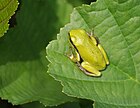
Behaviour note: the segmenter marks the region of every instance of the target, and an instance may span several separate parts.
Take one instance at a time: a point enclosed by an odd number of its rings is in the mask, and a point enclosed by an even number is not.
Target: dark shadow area
[[[93,101],[88,100],[84,99],[79,99],[79,101],[75,102],[68,102],[57,106],[53,106],[49,107],[50,106],[46,107],[42,104],[38,102],[33,102],[25,104],[19,107],[22,108],[93,108]]]
[[[80,104],[80,108],[93,108],[93,101],[85,99],[81,99],[80,103],[78,104]]]
[[[20,105],[12,105],[10,102],[9,104],[7,100],[0,100],[0,108],[93,108],[93,101],[88,100],[84,99],[80,99],[80,101],[78,102],[67,102],[67,103],[56,106],[46,107],[42,104],[38,102],[31,102],[26,104]]]
[[[96,2],[96,0],[86,0],[85,3],[87,4],[91,4],[91,2]]]
[[[1,100],[0,98],[0,108],[21,108],[17,105],[15,106],[10,103],[9,104],[7,100]]]
[[[92,1],[93,2],[96,2],[96,0],[77,0],[79,1],[73,0],[66,0],[74,6],[75,7],[83,5],[81,4],[86,4],[90,5]]]
[[[9,23],[9,28],[12,28],[16,26],[17,24],[16,15],[19,10],[20,12],[21,4],[21,0],[17,0],[19,1],[19,4],[17,10],[16,10],[14,15],[10,18]]]
[[[12,28],[16,26],[17,25],[16,16],[16,12],[11,18],[9,21],[9,28]]]

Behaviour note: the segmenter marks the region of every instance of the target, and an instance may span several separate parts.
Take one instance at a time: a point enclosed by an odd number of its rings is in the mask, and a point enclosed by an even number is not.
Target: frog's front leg
[[[76,49],[74,48],[72,44],[71,43],[71,47],[70,45],[68,50],[67,50],[65,55],[70,58],[73,62],[79,62],[80,60],[80,56]]]
[[[90,76],[101,76],[101,72],[99,72],[95,67],[94,69],[93,65],[91,65],[87,62],[82,62],[81,65],[84,70],[85,68],[84,73]],[[81,68],[81,70],[82,70],[82,69]]]

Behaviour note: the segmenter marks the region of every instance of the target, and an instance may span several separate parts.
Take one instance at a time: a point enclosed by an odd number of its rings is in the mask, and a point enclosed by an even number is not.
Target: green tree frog
[[[85,30],[81,29],[74,29],[76,30],[71,30],[69,33],[70,40],[71,44],[73,47],[74,48],[72,52],[69,57],[72,61],[76,62],[80,69],[86,74],[90,76],[101,76],[101,74],[100,70],[104,70],[109,63],[109,61],[105,51],[101,45],[101,43],[100,45],[96,38],[88,34]]]

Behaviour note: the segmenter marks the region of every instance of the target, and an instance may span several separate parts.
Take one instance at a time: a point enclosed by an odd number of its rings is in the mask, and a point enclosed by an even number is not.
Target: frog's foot
[[[90,31],[91,32],[86,32],[88,36],[93,36],[94,34],[94,32]]]
[[[86,74],[90,76],[101,76],[101,72],[100,72],[95,68],[92,66],[87,62],[82,62],[79,68]]]
[[[89,32],[86,32],[88,36],[93,36],[94,34],[94,28],[91,29],[87,31]]]

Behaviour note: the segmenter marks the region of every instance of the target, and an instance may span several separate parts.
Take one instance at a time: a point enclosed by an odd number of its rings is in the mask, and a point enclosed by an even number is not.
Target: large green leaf
[[[140,23],[140,0],[98,0],[97,2],[90,5],[84,5],[80,7],[74,9],[72,14],[70,23],[60,30],[60,34],[58,35],[57,40],[52,41],[47,48],[47,56],[50,62],[49,69],[49,73],[58,80],[62,82],[64,92],[72,96],[94,100],[95,102],[95,107],[100,108],[115,108],[119,107],[121,108],[132,107],[139,108],[140,106],[140,56]],[[87,76],[82,72],[80,70],[75,63],[74,63],[65,55],[69,46],[68,37],[68,33],[71,29],[75,29],[77,28],[82,28],[89,32],[89,31],[94,30],[94,34],[99,38],[100,42],[106,51],[109,58],[110,64],[106,69],[107,70],[102,71],[102,76],[98,78],[92,77]],[[96,107],[96,101],[98,105]]]
[[[39,101],[47,105],[55,105],[63,103],[74,100],[62,93],[62,87],[60,83],[56,81],[51,77],[47,73],[47,66],[48,62],[46,58],[45,48],[48,42],[55,36],[59,29],[64,23],[60,18],[60,14],[65,20],[65,22],[68,22],[69,18],[68,16],[72,10],[72,6],[65,1],[67,0],[61,0],[61,6],[59,0],[51,1],[53,0],[22,0],[20,5],[20,9],[16,15],[17,25],[13,28],[11,28],[5,36],[0,39],[0,95],[1,99],[6,99],[14,104],[20,104],[29,102],[34,101]],[[61,8],[64,4],[66,7]],[[64,11],[67,9],[69,11]]]
[[[0,37],[2,37],[8,28],[9,26],[8,21],[9,23],[9,20],[14,13],[15,9],[16,10],[18,6],[18,1],[16,0],[0,0]]]

